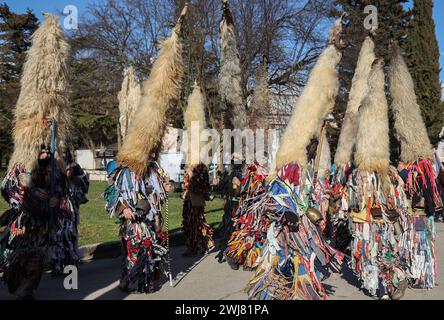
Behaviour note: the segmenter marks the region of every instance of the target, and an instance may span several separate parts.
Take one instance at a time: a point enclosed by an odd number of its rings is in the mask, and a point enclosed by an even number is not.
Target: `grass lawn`
[[[107,185],[107,182],[97,181],[91,181],[88,197],[90,201],[86,204],[81,206],[80,210],[81,214],[79,228],[79,241],[81,245],[118,240],[118,233],[119,225],[116,218],[111,218],[104,208],[105,204],[102,193]],[[170,232],[176,232],[181,230],[182,216],[182,201],[177,193],[171,193],[169,199],[169,218]],[[223,200],[219,198],[215,198],[213,202],[208,202],[206,208],[207,216],[207,220],[213,227],[217,227],[222,219],[223,211]],[[8,208],[6,203],[0,196],[0,215]],[[0,172],[0,178],[3,178],[5,172]],[[165,212],[163,214],[165,218]]]

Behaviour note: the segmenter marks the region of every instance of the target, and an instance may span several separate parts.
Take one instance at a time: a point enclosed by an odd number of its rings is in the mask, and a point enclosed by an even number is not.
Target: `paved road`
[[[128,295],[122,292],[117,288],[120,268],[120,259],[112,259],[96,260],[83,263],[79,270],[79,277],[78,290],[65,290],[63,286],[63,278],[53,278],[48,274],[44,275],[36,297],[38,299],[84,299],[88,300],[97,299],[110,299],[115,300],[128,299],[132,300],[169,299],[194,300],[199,299],[246,299],[247,297],[243,290],[245,285],[251,277],[251,272],[240,270],[234,271],[226,264],[219,264],[215,259],[215,253],[193,258],[181,256],[186,248],[180,246],[172,248],[172,272],[175,277],[174,287],[170,286],[168,282],[163,283],[160,290],[152,294],[146,295]],[[346,272],[344,276],[334,274],[324,282],[329,293],[329,300],[360,299],[371,299],[359,290],[357,280],[350,272]],[[442,285],[430,290],[409,289],[404,299],[444,299],[444,224],[440,223],[437,226],[437,241],[436,246],[438,258],[438,282]],[[2,283],[0,287],[0,300],[7,299],[15,299],[7,293],[6,286]]]

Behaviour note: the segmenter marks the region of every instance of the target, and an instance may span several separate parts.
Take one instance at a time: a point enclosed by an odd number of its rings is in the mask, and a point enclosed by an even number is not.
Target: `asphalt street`
[[[150,294],[127,294],[118,289],[118,284],[121,259],[100,259],[83,262],[78,271],[78,289],[66,290],[63,285],[64,277],[53,277],[48,273],[43,276],[40,286],[36,294],[36,299],[49,299],[72,300],[82,299],[89,300],[101,299],[120,300],[124,299],[135,300],[169,299],[190,300],[197,300],[201,299],[222,300],[226,299],[237,300],[248,299],[243,289],[252,275],[250,271],[232,270],[226,263],[220,264],[215,258],[216,252],[211,253],[204,256],[190,257],[181,256],[185,251],[185,246],[176,246],[171,249],[173,284],[172,287],[166,277],[157,292]],[[356,277],[345,267],[342,275],[334,274],[324,282],[330,300],[361,299],[372,299],[359,289],[359,283]],[[444,223],[437,223],[437,235],[436,248],[438,260],[438,286],[431,290],[408,289],[404,299],[444,299]],[[8,294],[5,284],[0,283],[0,300],[16,299]]]

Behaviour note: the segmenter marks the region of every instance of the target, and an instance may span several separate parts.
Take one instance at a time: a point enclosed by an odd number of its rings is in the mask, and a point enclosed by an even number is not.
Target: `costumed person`
[[[233,230],[229,238],[225,254],[231,265],[243,266],[245,270],[252,269],[259,254],[266,237],[266,233],[269,227],[271,221],[269,215],[262,215],[263,211],[256,205],[261,196],[266,190],[266,185],[265,180],[268,175],[268,171],[262,166],[257,163],[254,163],[248,166],[245,176],[241,182],[239,204],[235,210],[233,221]]]
[[[319,223],[320,228],[324,236],[328,237],[331,233],[329,222],[330,197],[331,199],[330,191],[331,187],[330,180],[332,164],[331,159],[330,145],[329,144],[326,131],[326,124],[324,124],[321,130],[320,136],[317,142],[316,154],[312,156],[312,167],[313,165],[315,174],[314,179],[315,183],[313,191],[311,195],[312,201],[318,205],[316,209],[320,212],[322,219]],[[309,154],[309,160],[310,158],[310,152]]]
[[[348,182],[347,203],[353,223],[352,230],[353,239],[351,245],[351,268],[362,282],[362,286],[372,296],[384,299],[401,299],[408,284],[404,267],[401,262],[398,243],[402,233],[402,226],[405,221],[404,207],[405,197],[402,180],[397,173],[396,169],[390,166],[389,137],[388,107],[384,89],[385,85],[383,67],[383,60],[377,59],[373,63],[369,78],[369,90],[359,110],[359,120],[356,144],[355,160],[357,166]]]
[[[401,253],[401,258],[408,267],[408,273],[410,280],[410,285],[415,288],[433,288],[437,283],[437,271],[435,247],[435,227],[434,216],[437,211],[442,209],[442,203],[440,195],[441,187],[437,182],[434,167],[434,155],[416,97],[412,78],[397,45],[392,44],[393,54],[391,61],[389,75],[389,80],[396,131],[401,148],[400,161],[398,167],[400,175],[404,181],[405,192],[407,197],[408,223],[400,243]]]
[[[125,292],[146,293],[153,292],[156,288],[156,282],[159,278],[162,271],[169,272],[165,268],[168,261],[168,241],[166,233],[162,231],[163,220],[160,209],[167,199],[167,183],[166,176],[156,161],[158,157],[162,138],[166,128],[166,117],[168,109],[178,99],[183,72],[182,59],[182,46],[180,40],[182,25],[187,9],[186,4],[170,37],[164,40],[161,44],[157,59],[154,63],[149,77],[142,87],[144,92],[126,137],[116,159],[117,168],[113,169],[111,164],[109,170],[110,176],[114,182],[113,187],[108,187],[105,194],[111,201],[107,205],[108,210],[119,217],[121,223],[120,232],[123,253],[122,270],[119,288]]]
[[[184,187],[185,191],[182,197],[184,201],[182,213],[183,218],[182,223],[186,241],[187,250],[186,255],[195,255],[199,249],[203,254],[214,247],[213,234],[213,230],[210,225],[206,222],[205,215],[205,202],[214,199],[210,194],[210,189],[209,174],[207,166],[200,160],[200,139],[201,133],[206,127],[204,97],[200,88],[195,82],[193,90],[188,100],[188,106],[184,115],[184,120],[188,135],[187,167],[185,170]]]
[[[81,254],[78,248],[78,225],[80,222],[80,205],[84,204],[88,202],[87,194],[89,189],[89,177],[83,170],[78,163],[73,160],[71,154],[68,149],[64,157],[66,168],[67,184],[69,193],[68,202],[68,210],[65,215],[61,216],[58,223],[60,227],[55,235],[53,253],[51,258],[52,272],[53,276],[63,274],[64,268],[69,265],[78,266],[81,258]]]
[[[219,252],[215,257],[219,263],[223,263],[226,260],[232,269],[237,270],[238,266],[231,258],[226,256],[226,251],[230,237],[234,229],[234,223],[233,219],[239,204],[241,192],[241,183],[243,175],[243,163],[239,163],[240,161],[238,154],[232,154],[231,167],[230,171],[223,177],[221,193],[224,195],[224,212],[219,229],[221,236],[219,247]]]
[[[70,119],[67,111],[68,103],[68,58],[69,48],[59,24],[59,18],[49,14],[44,14],[45,20],[32,36],[32,45],[28,52],[21,79],[21,89],[15,110],[15,119],[13,135],[14,143],[14,151],[11,157],[7,174],[1,186],[2,195],[10,207],[3,221],[6,228],[0,239],[0,272],[7,284],[10,293],[24,299],[32,298],[39,284],[45,265],[49,264],[54,252],[59,248],[70,250],[64,246],[72,243],[54,243],[58,231],[63,227],[62,223],[66,217],[70,217],[74,214],[70,200],[69,184],[66,174],[66,168],[62,158],[63,142],[67,142]]]
[[[436,182],[440,191],[441,203],[443,203],[444,204],[444,166],[440,159],[439,154],[437,149],[434,149],[435,162],[434,170],[435,168]],[[440,211],[439,209],[435,215],[435,222],[444,222],[444,206],[443,207]]]
[[[246,167],[246,173],[241,181],[239,201],[232,218],[233,230],[230,235],[225,253],[231,265],[243,266],[245,270],[252,269],[260,252],[260,249],[265,240],[265,236],[269,226],[270,221],[267,215],[262,215],[254,204],[260,197],[257,196],[266,191],[265,180],[268,175],[268,170],[257,162],[254,162]],[[265,55],[256,72],[255,79],[256,83],[249,108],[249,128],[252,130],[262,130],[266,131],[269,127],[267,118],[269,113],[268,78],[268,64]]]
[[[339,85],[337,67],[342,55],[340,50],[343,46],[340,36],[342,28],[342,19],[336,21],[329,34],[329,44],[317,61],[301,94],[294,108],[293,113],[282,139],[276,158],[276,171],[269,176],[269,185],[258,204],[263,211],[271,214],[273,219],[267,233],[267,237],[256,263],[256,272],[246,288],[250,299],[271,300],[292,300],[296,299],[313,300],[323,300],[328,297],[321,280],[329,275],[330,267],[339,271],[344,256],[331,247],[324,239],[319,224],[322,220],[322,215],[319,210],[320,205],[312,195],[315,185],[316,166],[308,162],[307,148],[313,137],[319,139],[324,121],[333,108]]]
[[[372,64],[375,60],[374,43],[371,37],[367,36],[363,42],[361,47],[351,85],[349,97],[334,159],[334,168],[335,170],[330,191],[331,196],[330,200],[329,227],[329,231],[328,238],[331,239],[333,246],[343,252],[348,252],[351,239],[351,226],[349,218],[347,189],[347,184],[355,167],[353,156],[358,128],[359,114],[359,108],[368,91],[368,79],[371,69]]]
[[[221,0],[223,12],[220,27],[221,54],[220,61],[219,90],[221,101],[222,127],[219,129],[221,134],[223,129],[239,129],[243,130],[248,124],[248,120],[241,85],[242,81],[240,59],[236,36],[236,31],[233,16],[230,10],[228,0]],[[219,229],[221,235],[221,239],[219,245],[220,251],[216,257],[220,263],[224,262],[227,258],[225,254],[229,238],[233,230],[233,216],[239,203],[240,187],[243,175],[242,155],[238,155],[230,151],[231,155],[230,172],[223,177],[221,192],[225,197],[224,214]],[[228,264],[235,270],[239,267],[228,257]]]

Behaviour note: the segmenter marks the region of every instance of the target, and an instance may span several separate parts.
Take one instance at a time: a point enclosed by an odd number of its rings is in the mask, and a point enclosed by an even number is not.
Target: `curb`
[[[81,254],[81,260],[84,261],[100,259],[110,259],[119,257],[122,254],[121,249],[121,245],[120,241],[110,241],[112,242],[107,242],[88,245],[82,246],[78,248]],[[185,237],[182,231],[178,231],[173,233],[169,235],[170,243],[170,247],[176,246],[185,245]],[[218,237],[220,233],[217,229],[214,232],[214,238]]]

